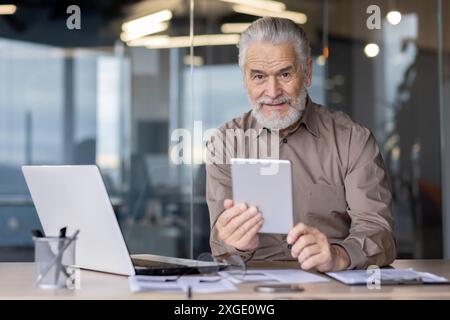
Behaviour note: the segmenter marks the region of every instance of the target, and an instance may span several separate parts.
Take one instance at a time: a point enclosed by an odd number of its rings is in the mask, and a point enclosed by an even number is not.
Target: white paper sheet
[[[219,272],[219,274],[225,278],[230,280],[231,282],[236,284],[245,283],[271,282],[277,282],[279,281],[275,279],[270,277],[266,274],[262,272],[258,271],[255,271],[251,270],[253,271],[242,272],[236,273],[224,271]]]
[[[395,284],[396,282],[403,283],[419,278],[421,279],[423,283],[444,283],[448,282],[448,279],[426,272],[418,272],[411,268],[406,269],[380,269],[380,283],[387,282]],[[352,285],[365,284],[374,280],[376,275],[373,270],[346,270],[348,271],[333,272],[329,272],[326,274],[346,284]]]
[[[192,292],[197,293],[209,293],[230,292],[238,290],[236,286],[228,280],[218,277],[214,280],[210,279],[205,279],[205,277],[184,277],[178,281],[181,286],[186,293],[190,285]]]
[[[128,278],[129,282],[130,291],[135,292],[155,291],[178,292],[182,292],[183,288],[176,282],[166,282],[162,279],[166,277],[155,277],[155,279],[149,279],[143,278],[146,276],[131,276]]]
[[[274,269],[272,270],[264,270],[263,272],[270,277],[275,279],[282,283],[315,283],[326,282],[330,281],[328,278],[309,272],[303,270],[295,269]]]
[[[179,278],[175,276],[166,277],[164,276],[129,276],[129,282],[130,290],[133,292],[160,291],[171,292],[187,292],[190,286],[193,293],[208,293],[229,292],[238,290],[234,284],[229,281],[229,280],[219,276],[212,277],[198,276],[185,276]]]
[[[234,275],[226,271],[220,272],[221,275],[230,279],[234,283],[238,284],[239,283],[264,282],[291,283],[315,283],[326,282],[330,281],[328,278],[298,269],[257,269],[253,270],[248,270],[245,274]]]

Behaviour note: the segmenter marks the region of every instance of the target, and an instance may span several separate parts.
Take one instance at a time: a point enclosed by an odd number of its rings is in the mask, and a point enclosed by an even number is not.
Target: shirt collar
[[[319,133],[317,121],[316,109],[314,105],[314,103],[310,98],[308,95],[306,106],[301,119],[300,120],[300,124],[303,123],[306,127],[308,131],[316,137],[319,137]]]
[[[305,110],[304,110],[300,120],[296,124],[293,128],[289,130],[288,135],[289,135],[297,131],[302,124],[304,124],[307,130],[316,137],[319,137],[318,127],[316,122],[317,120],[315,116],[314,104],[308,94]],[[253,124],[251,127],[255,128],[257,131],[257,137],[259,137],[262,133],[266,131],[270,131],[271,130],[263,126],[252,116],[252,120]]]

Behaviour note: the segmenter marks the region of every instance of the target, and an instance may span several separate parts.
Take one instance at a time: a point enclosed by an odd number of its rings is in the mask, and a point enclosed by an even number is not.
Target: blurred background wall
[[[193,0],[127,0],[119,1],[13,0],[0,2],[0,261],[33,261],[33,251],[30,230],[41,226],[20,170],[23,164],[97,164],[101,169],[118,219],[130,250],[134,253],[148,252],[181,257],[197,257],[200,253],[209,251],[209,220],[205,197],[205,174],[203,164],[175,165],[170,161],[171,133],[177,128],[192,129],[194,121],[201,121],[203,131],[216,127],[248,110],[249,106],[238,64],[236,43],[240,32],[259,16],[272,15],[291,17],[306,30],[311,41],[314,64],[313,84],[309,92],[314,101],[347,112],[355,120],[370,128],[378,140],[392,180],[399,258],[450,258],[449,172],[450,168],[448,123],[450,112],[450,7],[449,1],[399,0],[287,0],[283,1]],[[67,13],[67,8],[74,3],[81,9],[81,29],[68,29],[66,22],[73,12]],[[380,8],[380,29],[369,30],[366,23],[369,15],[366,11],[371,4]],[[126,23],[146,16],[152,20],[143,26]],[[197,159],[202,151],[193,146],[193,158]],[[191,51],[188,35],[194,33],[194,46]]]

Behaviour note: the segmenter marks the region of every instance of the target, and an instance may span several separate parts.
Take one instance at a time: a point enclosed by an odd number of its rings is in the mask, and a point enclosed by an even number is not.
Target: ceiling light
[[[133,30],[133,32],[128,31],[128,32],[125,31],[121,33],[120,37],[122,41],[127,42],[131,40],[137,39],[144,36],[164,31],[168,29],[169,23],[167,22],[160,22],[156,24],[150,24],[140,30]]]
[[[142,29],[146,29],[151,27],[162,22],[170,20],[172,17],[172,13],[170,10],[166,9],[143,17],[132,20],[122,24],[122,30],[134,34],[139,33]]]
[[[189,36],[180,36],[176,37],[162,36],[148,36],[127,42],[127,45],[132,46],[144,46],[148,48],[170,48],[189,47],[191,43],[191,40]],[[193,46],[204,46],[227,45],[234,45],[238,43],[239,39],[239,34],[212,34],[210,35],[195,35],[193,38]]]
[[[364,49],[364,53],[365,53],[367,57],[372,58],[377,56],[379,52],[379,47],[377,44],[373,43],[370,43],[366,45]]]
[[[326,62],[326,59],[324,55],[319,55],[316,59],[316,63],[320,66],[324,66]]]
[[[229,3],[241,5],[245,5],[250,7],[269,10],[272,11],[284,11],[286,8],[285,4],[281,2],[268,0],[221,0],[221,1]]]
[[[390,24],[395,25],[399,24],[402,18],[402,16],[400,12],[398,11],[391,11],[387,14],[387,19]]]
[[[221,27],[221,31],[224,33],[241,33],[247,29],[250,25],[250,23],[223,23]]]
[[[0,5],[0,15],[11,15],[15,13],[17,9],[18,8],[14,5]]]
[[[263,9],[256,8],[245,5],[233,5],[232,9],[236,12],[251,15],[263,17],[269,16],[274,17],[288,18],[288,19],[292,20],[298,24],[305,24],[307,21],[307,17],[304,13],[291,11],[282,11],[280,12]]]

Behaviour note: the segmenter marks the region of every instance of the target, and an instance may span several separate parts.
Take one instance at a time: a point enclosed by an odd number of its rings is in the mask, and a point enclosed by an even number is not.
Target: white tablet
[[[233,202],[238,203],[243,202],[247,204],[256,206],[262,214],[264,219],[264,224],[260,232],[265,233],[287,234],[293,226],[292,182],[291,165],[290,161],[286,160],[260,159],[249,159],[231,158],[232,184]]]

